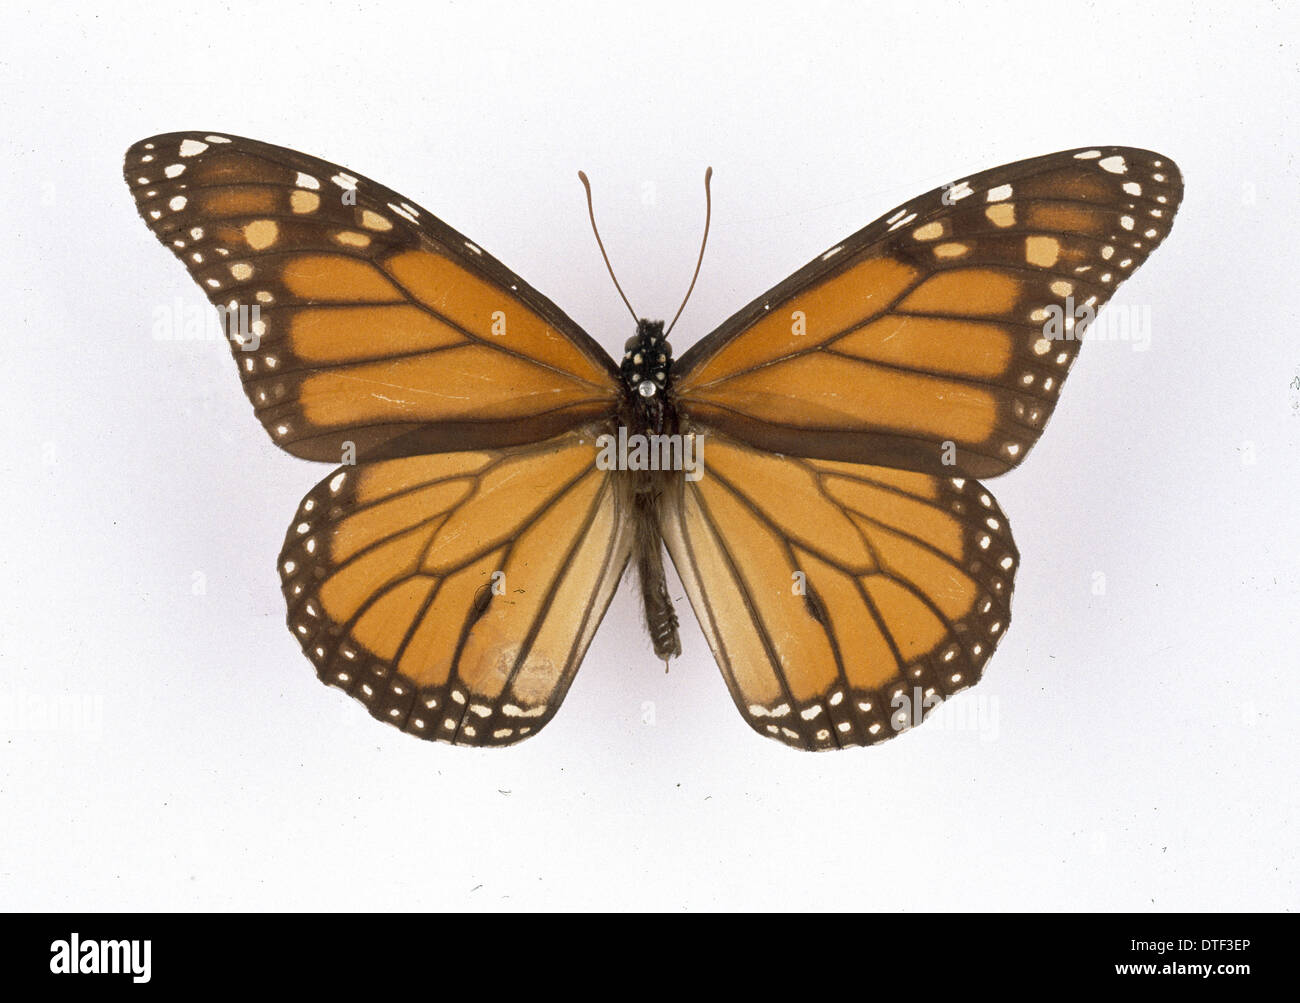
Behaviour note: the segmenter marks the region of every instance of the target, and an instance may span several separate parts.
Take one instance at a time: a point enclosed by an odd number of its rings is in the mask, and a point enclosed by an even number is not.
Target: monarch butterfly
[[[1167,235],[1182,194],[1180,172],[1168,158],[1136,148],[1095,147],[1050,154],[982,172],[914,199],[827,250],[674,360],[662,323],[640,319],[619,365],[549,300],[471,241],[400,195],[342,167],[287,149],[226,135],[184,131],[145,139],[127,151],[124,174],[143,219],[224,313],[245,391],[275,444],[301,458],[342,463],[303,499],[279,558],[289,626],[324,682],[345,689],[378,717],[422,738],[471,745],[510,745],[542,729],[558,708],[629,561],[636,558],[647,625],[657,654],[666,661],[681,651],[660,549],[666,546],[742,716],[760,734],[811,751],[876,743],[917,722],[937,700],[976,682],[1007,625],[1018,554],[1000,507],[979,481],[1016,467],[1041,434],[1092,316]]]

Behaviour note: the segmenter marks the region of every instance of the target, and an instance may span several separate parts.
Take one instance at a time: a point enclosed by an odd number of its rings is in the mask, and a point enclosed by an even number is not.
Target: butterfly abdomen
[[[662,553],[662,541],[659,526],[659,503],[661,488],[648,477],[638,473],[634,481],[635,497],[631,500],[634,523],[634,548],[646,626],[657,657],[665,661],[681,655],[677,616],[668,591]]]

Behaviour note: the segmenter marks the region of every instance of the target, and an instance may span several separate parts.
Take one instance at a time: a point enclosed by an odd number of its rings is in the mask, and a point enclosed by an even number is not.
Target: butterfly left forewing
[[[289,531],[279,560],[290,628],[325,683],[338,686],[365,704],[374,716],[419,737],[466,745],[506,745],[536,734],[555,714],[619,581],[631,551],[631,525],[613,472],[597,469],[592,435],[574,432],[536,445],[411,457],[339,468],[307,494]]]
[[[452,449],[489,448],[539,441],[612,413],[618,396],[617,369],[602,349],[556,306],[472,242],[396,192],[334,164],[258,141],[203,132],[160,135],[134,144],[126,155],[125,176],[143,219],[161,242],[183,262],[212,302],[223,310],[244,389],[273,441],[296,456],[332,462],[386,458]]]
[[[694,427],[713,428],[773,452],[879,464],[941,475],[993,476],[1018,464],[1041,435],[1091,318],[1167,235],[1183,188],[1177,166],[1159,154],[1125,147],[1099,147],[1052,154],[987,171],[910,201],[830,250],[742,310],[681,357],[674,371],[677,401]]]

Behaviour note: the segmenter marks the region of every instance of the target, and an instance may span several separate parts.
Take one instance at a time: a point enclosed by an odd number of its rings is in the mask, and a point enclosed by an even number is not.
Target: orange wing
[[[859,464],[773,456],[716,433],[704,443],[705,476],[695,483],[679,478],[661,506],[661,531],[738,708],[755,731],[799,748],[817,750],[876,743],[916,723],[939,700],[976,682],[1009,622],[1013,578],[1018,556],[1006,522],[991,495],[977,482]]]
[[[617,368],[604,351],[553,304],[476,245],[402,196],[355,173],[291,150],[237,137],[190,132],[157,136],[132,145],[126,156],[125,175],[143,219],[224,313],[245,390],[274,442],[300,458],[329,461],[380,459],[457,449],[486,448],[536,442],[614,412],[617,399]]]
[[[593,436],[573,432],[538,445],[413,457],[340,468],[305,496],[279,559],[290,627],[323,680],[361,700],[373,715],[419,737],[469,745],[507,745],[534,734],[550,720],[564,696],[625,568],[632,542],[627,506],[618,494],[614,474],[596,469]]]
[[[888,466],[940,475],[995,476],[1020,462],[1042,432],[1091,318],[1168,233],[1182,194],[1181,176],[1172,161],[1152,152],[1120,147],[1101,147],[1052,154],[987,171],[915,199],[836,246],[738,313],[681,357],[674,371],[677,400],[695,427],[719,430],[771,452]]]

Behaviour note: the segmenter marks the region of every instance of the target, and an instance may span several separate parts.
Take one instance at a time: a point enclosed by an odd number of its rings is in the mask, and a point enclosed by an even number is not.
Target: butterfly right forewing
[[[1183,193],[1180,172],[1168,157],[1126,147],[1095,147],[1052,154],[985,171],[912,200],[842,242],[745,307],[681,357],[673,373],[679,407],[696,427],[717,429],[771,452],[880,464],[939,475],[994,476],[1019,464],[1041,435],[1091,319],[1168,234]]]

